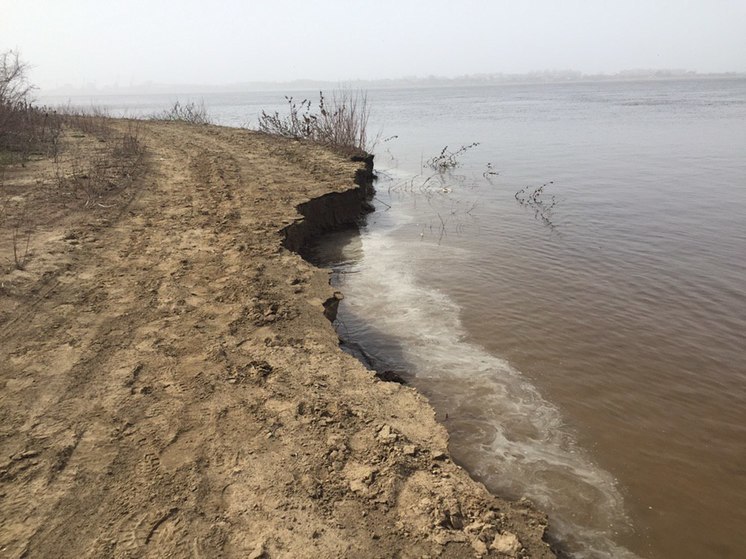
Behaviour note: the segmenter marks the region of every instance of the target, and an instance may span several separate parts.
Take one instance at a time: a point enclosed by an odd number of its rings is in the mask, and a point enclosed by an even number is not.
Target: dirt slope
[[[135,180],[103,202],[53,201],[51,162],[41,160],[7,172],[0,184],[6,205],[25,203],[35,219],[24,270],[15,269],[12,252],[13,219],[0,222],[0,557],[316,557],[552,557],[542,538],[546,520],[526,503],[509,504],[492,497],[446,456],[447,437],[424,398],[409,388],[380,381],[340,349],[321,303],[331,296],[327,272],[313,267],[282,246],[282,228],[299,218],[295,206],[329,192],[348,192],[360,163],[352,163],[321,148],[233,129],[150,123],[142,125],[146,167]],[[78,143],[91,140],[77,133]]]

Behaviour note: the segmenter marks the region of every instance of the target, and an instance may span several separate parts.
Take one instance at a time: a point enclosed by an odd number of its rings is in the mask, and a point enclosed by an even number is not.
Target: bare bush
[[[536,219],[540,219],[543,223],[552,229],[554,228],[554,224],[552,220],[552,210],[558,202],[553,194],[548,200],[544,196],[544,188],[555,183],[552,180],[539,186],[526,186],[515,193],[514,198],[523,206],[528,207],[534,210]]]
[[[446,145],[439,154],[425,161],[426,165],[436,171],[443,172],[456,168],[460,165],[459,157],[463,155],[468,150],[478,146],[480,142],[475,142],[471,144],[462,146],[454,151],[450,151]]]
[[[112,195],[122,191],[130,185],[139,174],[144,165],[145,148],[141,139],[140,122],[129,121],[125,130],[114,126],[109,121],[104,133],[96,135],[100,143],[95,152],[90,147],[84,148],[82,153],[74,149],[68,149],[64,156],[55,160],[54,180],[58,192],[82,201],[84,207],[110,207]]]
[[[28,81],[27,76],[28,65],[20,60],[20,56],[18,52],[10,50],[0,54],[0,100],[4,105],[15,106],[26,103],[33,88]]]
[[[81,107],[67,105],[57,107],[56,112],[67,126],[78,130],[84,133],[93,135],[100,138],[106,138],[111,135],[112,131],[111,126],[111,117],[107,109],[99,106]]]
[[[56,108],[56,112],[67,130],[60,149],[55,153],[53,181],[57,194],[83,201],[84,207],[109,207],[111,195],[123,191],[133,181],[144,165],[145,148],[142,139],[142,123],[137,120],[124,121],[113,119],[105,108],[95,106],[87,107],[74,107],[69,105]],[[82,139],[86,136],[97,139],[94,144]]]
[[[311,100],[305,99],[299,103],[289,96],[285,96],[290,114],[282,115],[278,112],[270,113],[262,111],[259,120],[259,129],[264,132],[297,139],[309,140],[340,149],[356,151],[367,151],[367,126],[370,112],[366,92],[342,90],[332,93],[331,99],[327,99],[323,92],[319,92],[318,105],[314,107]]]
[[[211,124],[212,120],[204,104],[204,101],[197,102],[191,101],[183,104],[177,100],[170,108],[159,113],[154,114],[150,118],[151,120],[172,121],[186,122],[191,124],[204,125]]]
[[[61,126],[55,115],[44,109],[32,106],[30,95],[33,89],[27,78],[28,65],[22,62],[18,53],[14,51],[0,52],[0,151],[7,155],[2,159],[12,160],[18,158],[24,161],[32,152],[45,152],[55,147]]]

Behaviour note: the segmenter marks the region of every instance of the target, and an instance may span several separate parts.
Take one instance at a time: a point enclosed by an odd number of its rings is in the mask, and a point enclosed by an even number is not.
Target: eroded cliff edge
[[[421,528],[428,526],[431,538],[437,545],[460,543],[469,544],[464,553],[478,556],[553,557],[543,540],[546,518],[534,510],[529,503],[508,503],[485,494],[484,487],[465,476],[465,472],[452,464],[447,452],[447,435],[441,425],[434,422],[435,413],[415,390],[373,380],[380,385],[376,389],[387,393],[402,391],[408,392],[413,401],[401,404],[418,408],[418,419],[427,418],[433,437],[419,442],[417,436],[408,439],[403,433],[413,427],[397,425],[399,417],[393,413],[377,432],[376,440],[391,443],[398,459],[403,458],[398,466],[403,479],[422,476],[426,470],[430,478],[417,480],[425,486],[418,493],[435,497],[439,490],[445,492],[428,503],[427,497],[408,503],[408,511],[399,510],[400,515],[420,518],[415,523]],[[373,156],[355,159],[361,164],[355,172],[355,188],[326,194],[299,205],[296,209],[302,217],[283,229],[285,248],[301,254],[303,248],[321,234],[355,224],[374,209],[370,202],[374,194]],[[324,316],[333,322],[340,294],[332,292],[324,302]],[[444,487],[440,480],[450,480],[456,487]],[[431,444],[433,448],[419,448],[416,442]],[[430,522],[421,518],[424,511]],[[413,460],[419,455],[426,460]],[[372,373],[367,372],[369,381]]]

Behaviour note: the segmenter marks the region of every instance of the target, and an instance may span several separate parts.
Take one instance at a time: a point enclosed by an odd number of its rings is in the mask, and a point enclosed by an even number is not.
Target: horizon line
[[[118,83],[99,85],[92,83],[84,85],[65,84],[53,87],[35,86],[36,91],[48,96],[73,95],[90,95],[94,94],[109,95],[139,91],[145,91],[158,94],[238,92],[250,87],[271,92],[275,88],[304,88],[357,86],[364,85],[373,87],[422,84],[429,85],[470,82],[475,85],[482,84],[556,83],[582,81],[594,81],[615,80],[708,78],[727,77],[731,78],[746,77],[746,71],[703,72],[673,68],[632,68],[613,73],[603,73],[591,74],[573,70],[543,70],[520,73],[490,72],[465,74],[454,76],[431,75],[425,76],[405,76],[394,78],[359,78],[343,80],[304,78],[298,78],[290,80],[257,80],[221,83],[170,83],[146,81],[124,85]]]

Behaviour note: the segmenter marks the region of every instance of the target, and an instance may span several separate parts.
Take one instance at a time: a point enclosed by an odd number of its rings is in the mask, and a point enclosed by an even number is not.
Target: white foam
[[[571,547],[576,557],[635,557],[632,553],[613,544],[614,532],[629,530],[629,522],[624,512],[623,500],[613,477],[595,464],[566,431],[559,410],[549,402],[510,364],[469,341],[461,323],[459,307],[441,291],[424,285],[415,277],[419,261],[437,256],[446,261],[449,248],[424,241],[404,242],[394,239],[394,232],[413,220],[401,207],[376,217],[377,224],[362,233],[363,258],[354,266],[357,273],[345,275],[343,289],[346,295],[340,316],[353,336],[378,358],[403,367],[416,376],[415,384],[428,394],[435,405],[448,411],[453,446],[458,448],[473,473],[490,487],[514,497],[526,496],[549,513],[554,534]],[[392,350],[391,338],[398,342]]]

